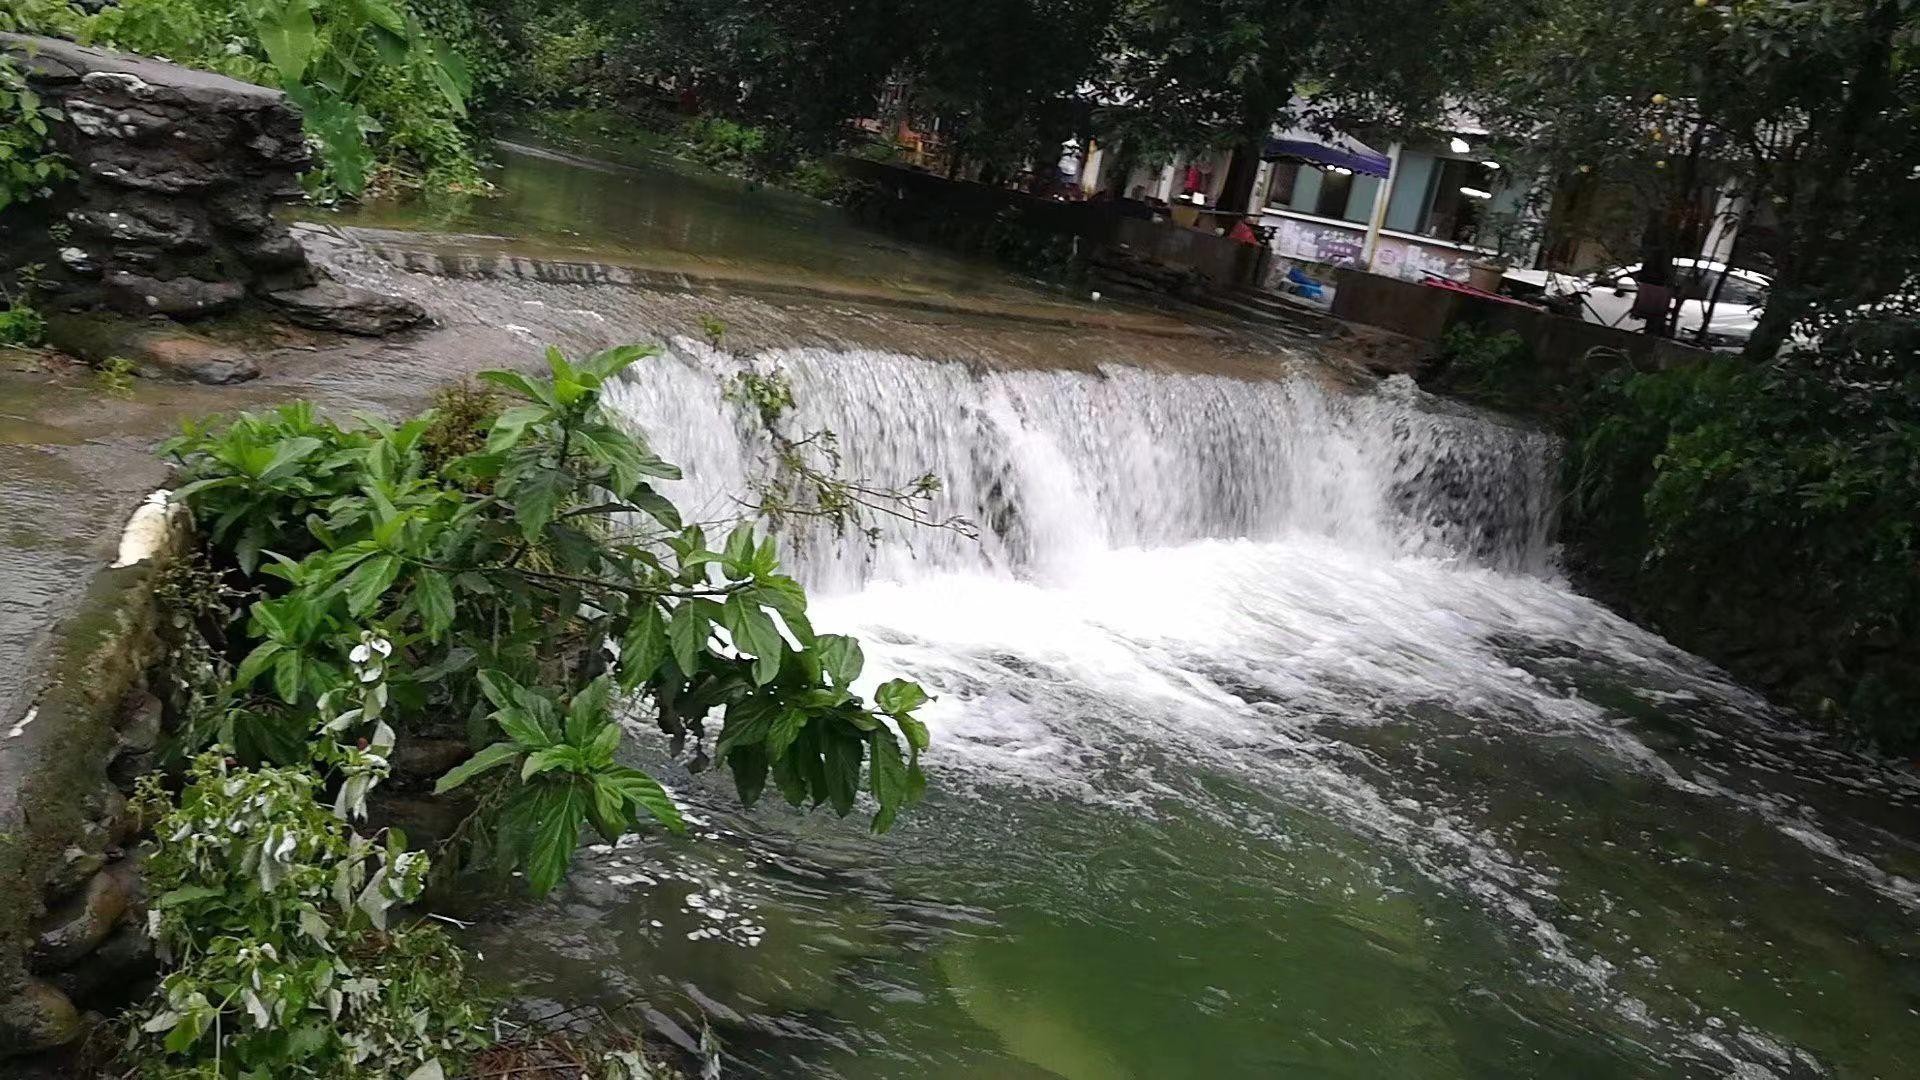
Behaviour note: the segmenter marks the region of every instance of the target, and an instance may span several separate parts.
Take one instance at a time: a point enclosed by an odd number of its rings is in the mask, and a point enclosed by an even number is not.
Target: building
[[[1419,281],[1430,274],[1465,281],[1470,263],[1499,254],[1501,227],[1520,218],[1530,183],[1513,181],[1483,150],[1487,132],[1465,114],[1456,112],[1447,119],[1447,129],[1427,139],[1390,145],[1383,153],[1349,136],[1319,134],[1303,129],[1276,131],[1270,140],[1254,189],[1262,224],[1272,229],[1273,249],[1280,260],[1366,268],[1384,275]],[[1197,194],[1206,206],[1216,203],[1227,173],[1228,151],[1208,155],[1182,156],[1158,169],[1136,169],[1115,191],[1174,203]],[[1532,266],[1539,252],[1530,244],[1507,244],[1506,256],[1514,266]],[[1090,192],[1099,186],[1100,154],[1090,154],[1080,183]]]

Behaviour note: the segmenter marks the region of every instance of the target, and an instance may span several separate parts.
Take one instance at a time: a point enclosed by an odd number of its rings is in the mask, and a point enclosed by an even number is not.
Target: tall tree
[[[1469,88],[1494,26],[1513,15],[1510,6],[1483,0],[1388,0],[1130,0],[1122,11],[1108,90],[1108,132],[1158,149],[1233,149],[1233,159],[1219,203],[1225,209],[1244,210],[1250,202],[1256,170],[1275,124],[1404,131],[1438,119],[1449,100]]]
[[[1774,258],[1775,286],[1748,350],[1755,358],[1773,357],[1798,322],[1814,314],[1843,311],[1901,289],[1920,265],[1920,214],[1912,193],[1920,147],[1920,80],[1914,73],[1917,0],[1751,0],[1720,4],[1665,0],[1624,0],[1604,6],[1573,0],[1540,0],[1531,18],[1511,25],[1481,99],[1484,112],[1533,166],[1559,179],[1589,174],[1631,191],[1644,279],[1663,282],[1684,237],[1697,242],[1698,210],[1709,192],[1726,183],[1750,205],[1766,205],[1783,225]]]

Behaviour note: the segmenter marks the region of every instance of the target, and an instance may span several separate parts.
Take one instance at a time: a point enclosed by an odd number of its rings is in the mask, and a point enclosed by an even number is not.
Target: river
[[[1570,589],[1551,546],[1557,447],[1552,438],[1435,400],[1401,380],[1353,393],[1278,345],[1240,378],[1215,357],[1182,368],[1130,355],[1220,351],[1219,344],[955,324],[913,328],[836,310],[756,318],[740,304],[741,342],[719,351],[685,333],[688,304],[617,287],[408,275],[364,259],[341,269],[414,294],[443,314],[581,348],[621,340],[664,340],[666,353],[633,369],[610,403],[688,473],[675,498],[717,514],[767,460],[766,437],[721,388],[744,363],[785,372],[797,397],[796,429],[836,431],[849,475],[890,482],[937,474],[940,508],[978,522],[982,539],[891,527],[873,544],[812,533],[787,538],[788,558],[814,591],[814,624],[862,637],[870,680],[900,673],[928,686],[931,794],[889,833],[772,804],[742,812],[719,777],[646,756],[700,822],[690,835],[590,847],[554,898],[489,905],[468,938],[532,1007],[635,1002],[658,1029],[689,1041],[707,1018],[731,1076],[885,1078],[1447,1077],[1912,1077],[1920,1058],[1920,783],[1802,731],[1728,678]],[[434,217],[370,207],[356,224],[484,232],[459,244],[689,264],[716,235],[729,273],[818,274],[916,293],[1055,304],[1029,285],[852,229],[824,208],[655,162],[597,168],[542,152],[508,151],[498,199]]]

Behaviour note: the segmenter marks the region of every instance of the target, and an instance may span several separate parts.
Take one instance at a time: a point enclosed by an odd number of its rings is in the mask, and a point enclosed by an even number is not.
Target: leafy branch
[[[963,515],[939,513],[935,503],[943,484],[930,472],[898,486],[842,476],[843,461],[836,432],[823,429],[792,435],[785,420],[796,404],[790,382],[780,371],[764,372],[750,366],[727,381],[726,399],[749,410],[771,442],[773,467],[768,475],[756,482],[752,499],[740,501],[744,507],[776,529],[805,519],[824,523],[837,538],[855,532],[874,544],[883,536],[875,516],[917,527],[948,530],[970,539],[978,539],[978,528]]]

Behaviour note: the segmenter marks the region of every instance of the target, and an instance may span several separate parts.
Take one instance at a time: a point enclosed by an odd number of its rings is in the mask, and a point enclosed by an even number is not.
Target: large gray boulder
[[[299,196],[298,173],[310,162],[298,111],[280,91],[166,62],[47,38],[0,34],[0,47],[15,56],[42,97],[65,112],[51,134],[76,177],[59,188],[38,222],[25,213],[12,228],[9,262],[41,262],[61,308],[113,308],[127,314],[193,318],[232,309],[253,293],[310,286],[317,277],[272,211],[274,204]],[[65,238],[52,240],[49,225],[66,224]]]

